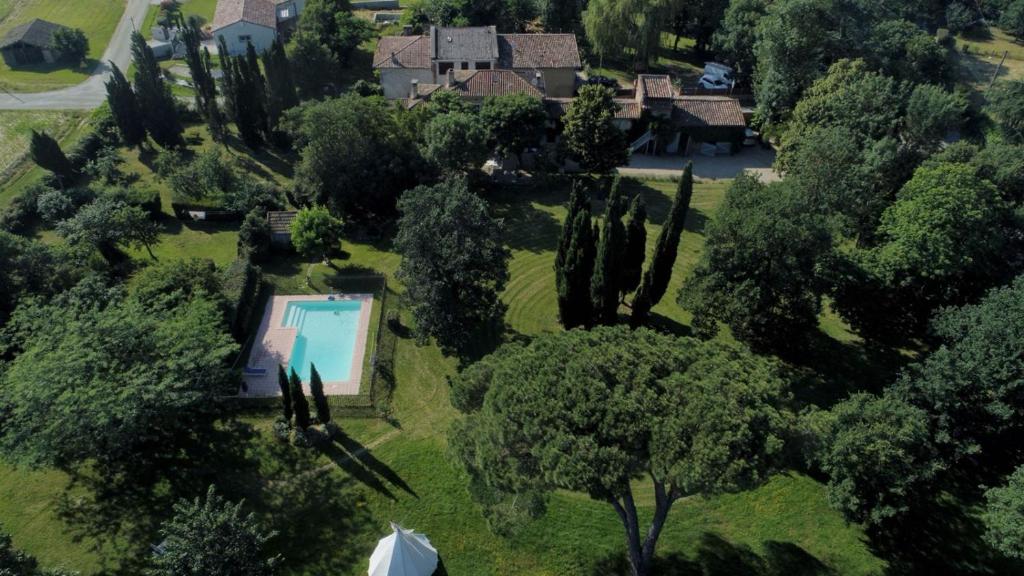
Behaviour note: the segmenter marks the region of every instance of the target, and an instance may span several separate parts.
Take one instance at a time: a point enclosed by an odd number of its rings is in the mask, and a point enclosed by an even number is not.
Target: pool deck
[[[298,301],[328,301],[328,295],[275,295],[268,300],[246,367],[266,370],[265,375],[243,375],[245,387],[239,391],[239,397],[272,397],[281,395],[278,383],[278,366],[288,366],[298,329],[291,327],[283,327],[283,317],[289,302]],[[373,294],[341,294],[333,296],[336,301],[361,301],[360,314],[349,379],[344,381],[324,381],[324,395],[355,395],[359,393],[373,301]],[[304,391],[309,394],[308,382],[303,382]]]

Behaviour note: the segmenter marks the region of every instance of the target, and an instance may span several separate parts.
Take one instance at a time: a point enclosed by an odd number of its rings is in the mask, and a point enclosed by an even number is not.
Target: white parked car
[[[732,89],[735,83],[732,68],[722,64],[714,62],[707,62],[704,69],[704,73],[698,82],[698,86],[703,89],[721,91],[727,91]]]

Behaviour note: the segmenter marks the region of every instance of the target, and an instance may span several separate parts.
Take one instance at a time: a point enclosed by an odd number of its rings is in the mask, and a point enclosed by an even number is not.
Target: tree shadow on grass
[[[391,468],[386,464],[375,457],[370,450],[366,448],[354,439],[342,432],[334,441],[346,452],[369,470],[410,495],[418,499],[418,494]]]
[[[398,500],[389,486],[397,488],[416,498],[419,496],[404,479],[385,463],[373,456],[371,451],[346,434],[342,433],[332,441],[334,442],[326,443],[319,449],[335,464],[351,476],[389,499]]]
[[[662,576],[832,576],[837,573],[799,546],[789,542],[768,541],[763,544],[764,552],[759,554],[746,546],[729,542],[716,534],[706,532],[701,537],[696,554],[691,559],[677,553],[656,556],[651,574]],[[629,575],[629,565],[624,553],[619,552],[599,561],[592,570],[593,576]]]
[[[491,202],[491,217],[504,220],[505,228],[504,241],[511,250],[524,250],[537,253],[556,250],[561,232],[562,223],[550,213],[534,207],[528,197],[516,197]]]

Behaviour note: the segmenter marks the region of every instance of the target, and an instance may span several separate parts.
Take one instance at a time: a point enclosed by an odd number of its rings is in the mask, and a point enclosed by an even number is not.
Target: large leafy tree
[[[541,335],[526,346],[500,348],[483,377],[487,388],[481,407],[456,424],[450,434],[451,447],[470,473],[474,495],[499,508],[514,509],[522,502],[538,502],[537,496],[557,490],[581,491],[596,500],[609,503],[623,524],[632,575],[650,575],[656,546],[674,502],[686,496],[716,494],[747,489],[766,480],[783,447],[783,435],[792,417],[783,405],[788,393],[776,363],[727,344],[675,338],[645,329],[634,330],[621,326]],[[646,527],[639,516],[632,481],[648,477],[653,485],[654,512]]]
[[[515,156],[521,160],[522,152],[529,147],[537,145],[543,136],[547,115],[541,100],[525,94],[511,94],[485,98],[480,110],[480,116],[488,132],[491,149],[503,156]]]
[[[318,257],[327,262],[331,253],[339,248],[343,226],[342,221],[336,218],[323,206],[314,206],[300,210],[291,224],[290,232],[292,244],[298,252],[310,257]]]
[[[474,329],[500,317],[505,308],[498,297],[508,280],[509,252],[502,243],[502,222],[491,217],[486,202],[470,191],[464,179],[445,181],[434,186],[420,186],[404,194],[399,203],[401,213],[395,245],[402,258],[396,275],[404,284],[415,322],[415,331],[420,339],[434,337],[444,349],[459,349],[470,341]]]
[[[985,494],[986,506],[982,515],[986,528],[985,541],[1005,555],[1024,560],[1024,466],[1020,466],[1008,477],[1005,485],[989,489]]]
[[[583,14],[583,22],[587,38],[600,57],[631,54],[635,64],[639,69],[645,69],[651,58],[657,54],[661,29],[667,24],[670,13],[669,2],[665,0],[590,0]]]
[[[564,143],[569,156],[580,164],[583,169],[590,172],[606,173],[625,163],[628,158],[627,146],[625,134],[615,126],[614,120],[618,105],[614,102],[612,89],[597,85],[587,85],[580,89],[578,95],[573,101],[563,119],[565,127],[563,133]]]
[[[735,68],[739,81],[748,82],[753,75],[756,61],[755,56],[756,31],[758,25],[767,12],[768,0],[732,0],[727,7],[721,24],[715,32],[712,39],[712,47],[717,55]]]
[[[21,350],[0,379],[0,406],[6,422],[0,436],[0,448],[8,460],[34,466],[55,466],[69,471],[88,466],[113,481],[123,477],[140,477],[181,466],[193,449],[203,450],[204,432],[210,431],[219,412],[219,398],[234,392],[234,380],[227,360],[237,352],[237,346],[226,330],[217,305],[199,296],[170,310],[105,294],[91,298],[69,297],[20,305],[12,317],[8,336]]]
[[[1000,126],[1005,137],[1013,143],[1024,143],[1024,80],[1010,80],[997,83],[989,92],[988,97],[990,110]]]
[[[306,77],[321,86],[329,82],[339,83],[342,69],[349,64],[350,57],[361,43],[374,37],[374,30],[370,22],[352,14],[348,0],[308,0],[300,16],[296,31],[296,46],[302,46],[297,52],[298,57],[294,61],[300,76]],[[315,69],[306,69],[307,65],[329,65]],[[316,77],[321,79],[317,82],[312,79]]]
[[[287,131],[302,156],[296,168],[296,195],[302,202],[327,204],[335,214],[362,218],[393,213],[397,196],[413,185],[420,161],[415,143],[401,127],[396,116],[401,113],[377,97],[365,98],[349,94],[338,98],[289,110],[287,114]]]
[[[978,304],[942,310],[932,323],[933,331],[942,344],[921,362],[908,368],[895,385],[895,391],[903,398],[927,411],[933,420],[937,441],[952,459],[976,453],[1000,438],[1019,434],[1024,424],[1024,367],[1020,360],[1024,354],[1024,277],[1019,277],[1011,285],[991,290]]]
[[[253,513],[243,513],[243,502],[232,503],[217,494],[214,487],[210,486],[205,496],[176,502],[172,517],[161,526],[162,552],[153,556],[152,566],[148,571],[149,576],[270,576],[276,573],[275,568],[281,559],[268,556],[264,549],[267,542],[276,534],[263,529]]]
[[[814,414],[808,418],[817,449],[811,458],[828,476],[828,498],[831,505],[842,512],[851,521],[878,524],[908,511],[914,503],[927,495],[929,487],[943,467],[943,462],[932,441],[928,417],[925,411],[911,405],[890,394],[880,397],[859,393],[836,405],[828,412]]]
[[[77,280],[78,273],[74,267],[76,263],[66,252],[38,241],[4,231],[0,231],[0,292],[6,296],[0,300],[0,326],[6,320],[9,313],[13,310],[19,299],[31,295],[50,296],[73,283]]]
[[[183,128],[179,118],[175,101],[168,83],[164,82],[162,73],[154,54],[141,33],[136,32],[132,34],[131,44],[133,63],[135,68],[134,79],[134,89],[147,131],[158,144],[164,147],[177,147],[183,143],[182,136]]]
[[[89,48],[89,42],[84,32],[78,28],[59,27],[52,35],[53,46],[61,60],[77,66],[81,65],[85,60],[88,54]]]
[[[831,237],[820,219],[804,210],[783,185],[764,186],[753,176],[742,176],[734,181],[713,221],[708,225],[705,249],[694,273],[684,283],[679,294],[679,304],[694,313],[694,325],[704,336],[717,332],[717,321],[728,325],[736,337],[760,348],[775,349],[798,345],[817,324],[821,290],[817,274],[819,262],[831,249]]]
[[[120,248],[133,247],[145,248],[155,260],[151,247],[159,242],[159,229],[143,208],[127,204],[123,200],[108,196],[103,196],[95,201],[82,207],[73,217],[60,223],[57,230],[72,246],[97,249],[111,263],[121,257]]]
[[[438,115],[429,121],[425,127],[421,149],[424,158],[442,173],[449,174],[465,173],[481,168],[489,154],[487,143],[487,127],[475,113],[453,112]]]

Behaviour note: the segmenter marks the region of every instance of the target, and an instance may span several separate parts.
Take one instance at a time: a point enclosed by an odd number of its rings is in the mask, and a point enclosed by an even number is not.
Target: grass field
[[[13,28],[34,18],[40,18],[74,28],[81,28],[89,40],[89,51],[86,63],[78,68],[70,68],[64,65],[43,65],[13,69],[0,61],[0,88],[18,92],[38,92],[60,88],[80,83],[90,73],[104,52],[124,9],[124,0],[0,0],[0,38]]]
[[[22,168],[28,152],[31,131],[45,132],[59,140],[65,138],[81,121],[83,117],[81,113],[57,111],[0,111],[0,184],[7,181],[10,176]]]
[[[979,31],[963,34],[957,37],[957,57],[960,62],[964,81],[980,90],[985,90],[995,76],[995,80],[1024,79],[1024,45],[1018,42],[1000,29],[993,27],[986,31]],[[1006,54],[1005,61],[1002,57]]]
[[[458,360],[400,334],[396,347],[392,419],[339,419],[346,436],[318,451],[296,449],[271,439],[272,412],[245,412],[239,415],[246,432],[224,447],[237,447],[237,459],[225,458],[210,477],[231,498],[244,497],[261,518],[279,532],[271,547],[284,558],[282,573],[288,576],[365,575],[369,554],[392,520],[426,533],[438,549],[449,575],[592,576],[622,574],[623,530],[611,508],[578,493],[560,492],[551,496],[548,514],[508,540],[493,535],[467,491],[465,475],[447,458],[447,431],[458,415],[449,403],[447,378],[456,372]],[[758,490],[709,499],[687,498],[675,504],[657,552],[677,574],[734,575],[845,575],[904,574],[862,529],[846,523],[828,506],[821,482],[795,471],[778,474]],[[65,565],[89,574],[138,574],[136,560],[158,536],[152,530],[129,541],[121,532],[68,522],[63,502],[68,479],[55,471],[31,472],[0,467],[0,521],[13,535],[16,544],[39,556],[47,566]],[[511,251],[510,281],[502,297],[507,304],[507,331],[528,336],[557,330],[553,260],[567,196],[567,182],[558,179],[487,195],[495,215],[505,220],[505,242]],[[881,362],[836,316],[823,314],[820,363],[807,366],[816,372],[815,389],[802,396],[833,400],[849,388],[869,388],[888,379]],[[674,302],[678,285],[692,270],[702,250],[705,226],[723,200],[728,181],[697,183],[670,289],[654,311],[657,325],[677,333],[687,333],[691,316]],[[159,259],[207,257],[223,265],[234,258],[237,224],[182,223],[167,217],[155,253]],[[387,239],[371,243],[348,238],[334,267],[368,269],[385,274],[394,297],[404,289],[394,276],[400,261]],[[675,182],[625,180],[626,191],[643,196],[649,209],[648,247],[651,251],[675,190]],[[291,175],[289,159],[264,152],[250,158],[233,140],[227,149],[250,173],[288,185]],[[301,291],[307,264],[301,258],[281,255],[263,267],[268,280],[281,292]],[[158,189],[169,217],[170,190],[150,172],[151,157],[125,150],[126,168],[141,175],[138,185]],[[635,486],[642,517],[653,511],[651,486],[639,480]],[[316,265],[312,285],[325,288],[338,285],[334,270]],[[202,129],[192,127],[187,135],[194,148],[213,146]],[[989,564],[980,563],[978,573],[1012,573]],[[142,250],[132,254],[141,264],[150,260]],[[47,241],[60,241],[49,231],[39,234]],[[602,213],[602,202],[594,202],[595,213]],[[959,532],[949,542],[967,539]]]

